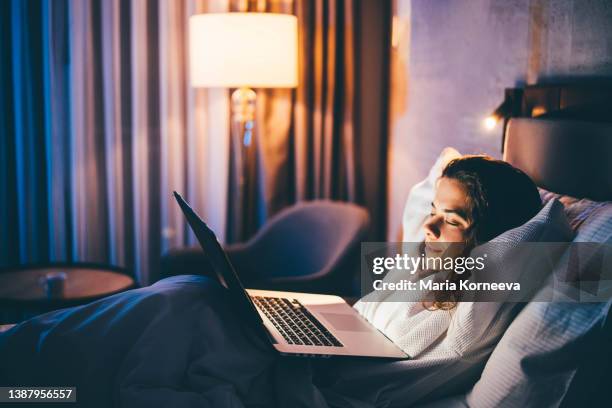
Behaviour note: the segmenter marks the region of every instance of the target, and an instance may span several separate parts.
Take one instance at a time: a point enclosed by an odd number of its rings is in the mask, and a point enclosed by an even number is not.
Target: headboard
[[[514,118],[510,120],[506,129],[504,152],[504,159],[524,171],[541,187],[554,192],[581,198],[588,198],[599,201],[612,200],[612,124],[582,121],[545,119]]]
[[[612,79],[599,79],[587,81],[580,80],[564,83],[550,83],[531,85],[520,88],[510,88],[505,90],[506,100],[508,109],[503,133],[502,148],[505,160],[520,168],[533,178],[539,186],[557,193],[596,200],[612,200]]]

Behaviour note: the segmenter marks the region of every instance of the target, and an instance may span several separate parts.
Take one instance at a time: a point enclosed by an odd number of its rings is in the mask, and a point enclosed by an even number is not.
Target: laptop
[[[249,324],[260,337],[266,340],[282,355],[308,357],[350,356],[395,359],[405,359],[409,357],[381,332],[374,327],[353,308],[340,297],[331,295],[249,289],[245,290],[229,259],[213,232],[178,193],[173,193],[190,226],[213,267],[219,283],[226,288],[231,303],[244,323]]]

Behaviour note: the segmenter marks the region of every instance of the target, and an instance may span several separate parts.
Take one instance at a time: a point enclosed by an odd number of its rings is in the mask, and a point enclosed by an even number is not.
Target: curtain
[[[0,141],[0,266],[53,261],[89,261],[120,265],[129,269],[143,286],[157,279],[160,255],[168,248],[192,245],[196,243],[170,193],[175,190],[183,194],[225,243],[247,239],[271,216],[294,202],[321,198],[350,201],[367,206],[374,221],[373,239],[384,239],[386,183],[388,60],[390,21],[390,0],[12,0],[0,2]],[[236,173],[230,173],[229,90],[190,88],[188,78],[188,17],[193,13],[238,10],[293,13],[299,18],[299,87],[294,90],[258,90],[257,131],[250,156],[253,171],[247,188],[252,197],[246,224],[236,226],[231,197],[237,186]]]
[[[227,200],[229,144],[228,139],[228,94],[222,90],[196,90],[189,86],[187,69],[188,35],[186,28],[189,15],[199,12],[228,10],[228,1],[220,0],[15,0],[0,2],[0,87],[2,94],[0,100],[0,266],[53,261],[87,261],[108,263],[127,267],[143,285],[156,279],[160,255],[168,248],[195,243],[171,194],[174,189],[184,195],[224,240]]]
[[[238,171],[230,172],[227,242],[245,241],[275,213],[296,202],[315,199],[328,199],[355,202],[368,208],[373,222],[372,239],[385,239],[388,121],[387,117],[391,19],[391,0],[233,0],[229,7],[235,11],[291,13],[298,17],[299,84],[296,90],[278,89],[257,89],[257,112],[256,135],[247,158],[251,162],[246,166],[255,170],[245,181],[250,204],[242,223],[232,222],[242,217],[231,203],[240,185]],[[238,142],[230,148],[231,155],[237,155]]]

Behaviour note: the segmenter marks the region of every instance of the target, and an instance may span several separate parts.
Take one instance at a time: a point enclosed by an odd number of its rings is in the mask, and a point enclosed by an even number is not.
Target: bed
[[[612,327],[609,302],[593,303],[586,307],[558,303],[553,306],[543,305],[532,302],[525,307],[509,328],[487,362],[482,375],[473,387],[436,401],[434,397],[417,402],[430,407],[467,406],[552,406],[599,405],[610,402],[610,397],[606,394],[612,385],[607,371],[612,361]],[[548,118],[520,118],[510,120],[506,126],[504,159],[527,172],[542,189],[543,200],[561,198],[578,238],[612,245],[612,172],[608,158],[612,157],[612,124]],[[559,322],[569,325],[571,330],[556,332],[554,344],[538,344],[537,339],[524,337],[539,332],[550,335],[545,329],[550,326],[557,331]],[[124,328],[126,335],[134,333],[134,348],[150,347],[152,343],[137,344],[138,330],[153,330],[143,322],[135,321]],[[112,305],[119,313],[126,308],[150,308],[149,304],[135,300]],[[176,320],[177,332],[187,322]],[[167,361],[168,356],[159,355],[160,362]],[[175,361],[186,356],[170,356]],[[522,346],[531,341],[531,348]],[[125,362],[118,364],[125,371]],[[130,366],[130,370],[145,369]],[[517,349],[526,353],[517,355]],[[157,337],[169,336],[165,332]],[[115,374],[108,372],[109,379]],[[261,364],[269,364],[262,359]]]
[[[598,303],[529,303],[511,324],[489,359],[481,377],[473,388],[457,395],[424,405],[428,407],[505,406],[609,406],[612,401],[609,391],[612,384],[609,369],[612,365],[612,317],[609,298],[604,298]],[[612,123],[582,120],[576,116],[577,109],[571,109],[571,118],[565,117],[553,109],[554,115],[540,107],[541,118],[512,118],[505,125],[504,159],[527,173],[538,185],[544,202],[557,198],[562,202],[575,235],[574,242],[593,242],[608,255],[604,269],[609,269],[610,251],[612,244]],[[541,103],[548,101],[554,105],[559,103],[559,98],[547,97],[542,89],[535,89]],[[554,319],[563,320],[563,331],[555,326]],[[531,94],[526,107],[533,110],[534,98]],[[544,336],[537,339],[537,332]],[[597,119],[590,114],[589,119]]]

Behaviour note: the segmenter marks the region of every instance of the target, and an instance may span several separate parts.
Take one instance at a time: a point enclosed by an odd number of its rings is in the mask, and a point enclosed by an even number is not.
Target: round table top
[[[12,270],[0,273],[0,300],[31,301],[49,300],[46,294],[45,287],[40,279],[49,273],[62,272],[66,274],[63,296],[56,300],[71,300],[103,297],[129,288],[134,285],[134,280],[126,275],[101,268],[77,266],[61,266],[59,267],[52,267]]]

